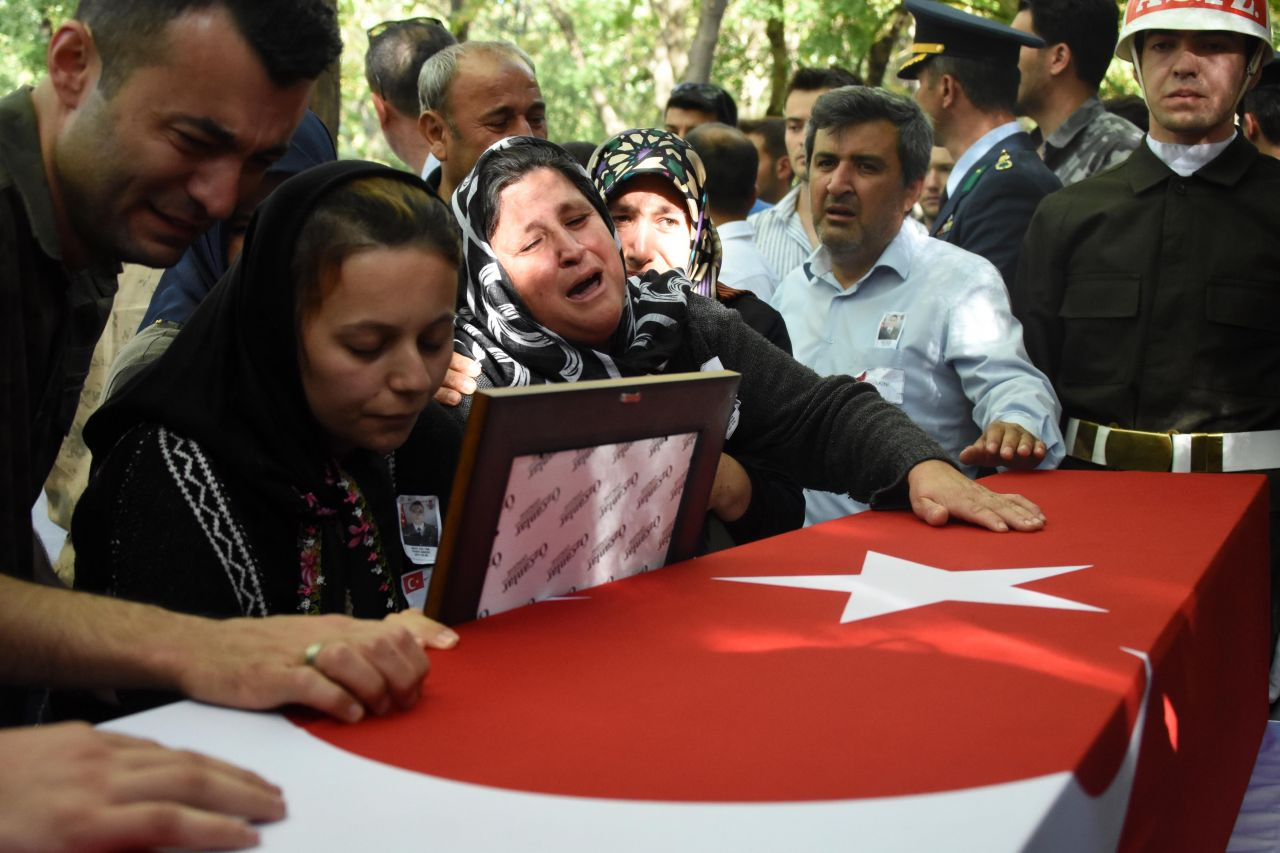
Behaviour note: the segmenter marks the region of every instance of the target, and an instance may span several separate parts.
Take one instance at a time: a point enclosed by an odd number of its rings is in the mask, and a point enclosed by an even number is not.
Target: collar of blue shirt
[[[929,239],[926,231],[921,224],[908,217],[897,234],[885,249],[870,270],[848,288],[843,287],[834,275],[829,251],[821,245],[813,251],[805,265],[805,272],[811,284],[816,285],[820,282],[845,294],[852,295],[874,276],[886,273],[896,276],[897,281],[904,281],[910,276],[914,256],[921,241]]]

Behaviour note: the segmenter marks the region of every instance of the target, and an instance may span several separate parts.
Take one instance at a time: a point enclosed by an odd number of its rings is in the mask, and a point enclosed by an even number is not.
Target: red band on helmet
[[[1229,12],[1250,20],[1262,27],[1269,27],[1268,18],[1269,13],[1266,0],[1130,0],[1126,9],[1126,25],[1145,15],[1162,11],[1198,9],[1215,12]]]

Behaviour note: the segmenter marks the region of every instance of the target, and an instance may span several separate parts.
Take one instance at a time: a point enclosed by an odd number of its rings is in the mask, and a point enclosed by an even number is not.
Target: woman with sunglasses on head
[[[464,291],[457,322],[459,347],[479,362],[478,386],[504,386],[697,370],[711,360],[740,373],[741,415],[734,436],[743,451],[795,476],[804,486],[844,492],[880,508],[909,501],[915,513],[931,524],[943,524],[952,516],[996,530],[1037,530],[1045,523],[1041,511],[1025,498],[995,494],[963,476],[945,460],[945,453],[872,387],[843,376],[820,378],[746,326],[739,315],[694,292],[682,272],[651,272],[628,280],[607,208],[589,177],[557,145],[530,137],[512,137],[492,145],[454,195],[453,207],[466,241]]]
[[[715,122],[736,126],[738,113],[736,103],[730,94],[722,88],[711,83],[683,82],[674,86],[664,109],[664,123],[667,131],[682,138],[699,124]]]

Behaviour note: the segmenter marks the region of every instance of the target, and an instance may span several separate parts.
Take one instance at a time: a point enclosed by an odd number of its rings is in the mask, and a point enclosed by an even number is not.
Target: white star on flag
[[[751,577],[722,577],[717,580],[849,593],[849,598],[841,619],[841,624],[947,601],[1009,605],[1100,612],[1105,609],[1064,598],[1019,588],[1020,584],[1092,567],[1088,565],[950,571],[868,550],[860,575],[838,575]]]

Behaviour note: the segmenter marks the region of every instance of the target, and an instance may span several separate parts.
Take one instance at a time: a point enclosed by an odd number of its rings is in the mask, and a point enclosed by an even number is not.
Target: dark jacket
[[[1280,429],[1280,162],[1262,155],[1239,134],[1219,156],[1186,179],[1173,172],[1143,143],[1124,163],[1054,194],[1039,207],[1028,231],[1011,300],[1015,315],[1022,321],[1028,354],[1054,384],[1066,416],[1150,432],[1231,432]],[[1272,638],[1280,625],[1280,470],[1268,470],[1271,498]]]
[[[34,108],[29,89],[21,89],[0,100],[0,439],[0,572],[26,578],[32,574],[32,542],[31,509],[55,460],[62,440],[71,426],[96,342],[104,327],[115,295],[118,267],[111,265],[70,273],[63,266],[48,183],[43,167]]]
[[[1012,283],[1024,234],[1036,207],[1045,196],[1061,188],[1061,181],[1042,163],[1029,134],[1018,132],[1000,141],[964,175],[955,193],[947,199],[934,223],[931,235],[986,258],[999,269],[1007,286]]]
[[[1052,195],[1039,207],[1028,231],[1011,299],[1014,312],[1023,325],[1028,354],[1053,382],[1066,415],[1143,431],[1221,432],[1280,428],[1280,162],[1262,155],[1239,135],[1217,158],[1188,178],[1179,177],[1142,144],[1126,162]]]
[[[298,295],[293,263],[299,234],[315,208],[348,184],[371,176],[421,186],[418,177],[369,162],[343,161],[310,168],[280,185],[254,213],[240,259],[197,308],[166,354],[107,401],[87,422],[84,433],[97,467],[73,517],[77,586],[209,615],[266,615],[284,612],[351,612],[360,616],[380,616],[403,605],[398,587],[404,552],[399,543],[393,478],[384,457],[359,447],[335,456],[330,435],[314,415],[303,383],[296,316]]]
[[[747,326],[739,314],[710,299],[690,294],[687,331],[683,345],[663,373],[697,372],[708,360],[718,357],[724,369],[742,373],[737,396],[741,404],[739,423],[724,452],[743,454],[786,473],[803,487],[850,494],[856,500],[880,508],[903,507],[906,497],[905,476],[917,463],[931,459],[947,461],[946,453],[898,408],[884,401],[871,385],[843,376],[820,377]],[[480,387],[493,387],[496,377],[484,374],[477,378]]]

